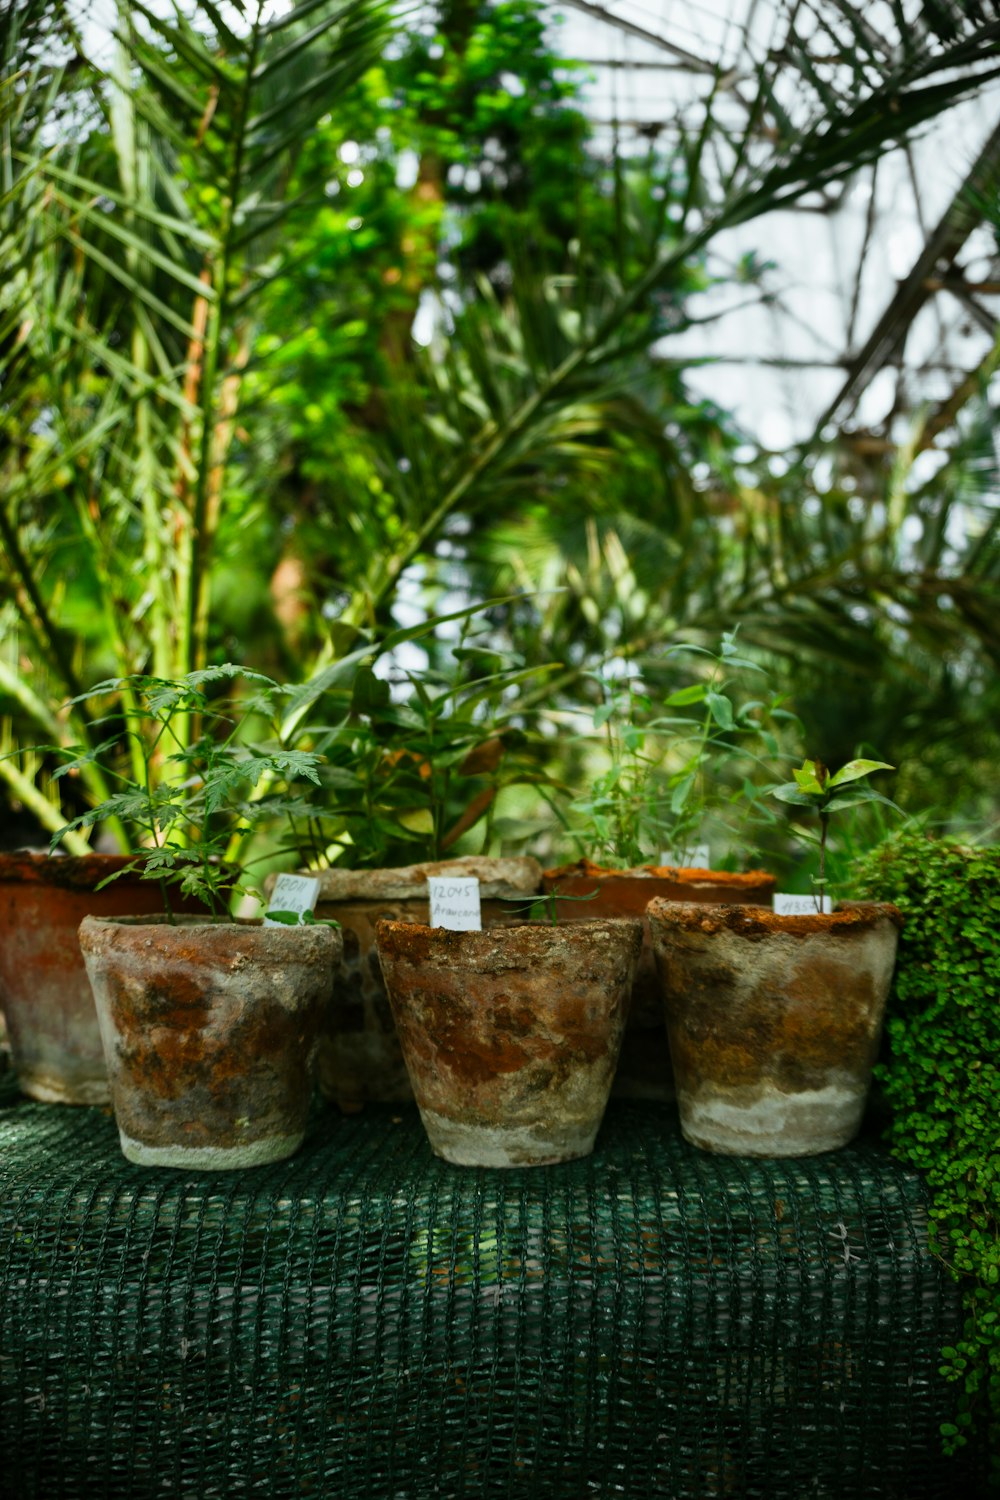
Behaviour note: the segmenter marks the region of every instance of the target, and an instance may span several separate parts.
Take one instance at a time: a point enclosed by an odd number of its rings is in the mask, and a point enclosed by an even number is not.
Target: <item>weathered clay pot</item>
[[[80,942],[95,998],[122,1148],[127,1158],[142,1165],[203,1169],[240,1168],[279,1160],[295,1152],[303,1137],[310,1102],[312,1063],[316,1041],[330,998],[334,967],[341,951],[341,935],[328,927],[272,927],[181,918],[174,926],[163,918],[116,921],[87,917],[80,926]]]
[[[378,952],[413,1089],[434,1153],[458,1165],[505,1167],[551,1164],[589,1155],[606,1107],[642,940],[642,925],[635,919],[600,921],[563,927],[532,924],[465,933],[389,921],[377,924]]]
[[[763,871],[731,872],[648,866],[624,870],[611,869],[584,860],[543,873],[543,889],[578,898],[597,892],[593,899],[556,901],[559,923],[610,917],[639,916],[644,923],[644,940],[633,991],[632,1004],[612,1092],[614,1097],[666,1101],[675,1099],[669,1052],[662,1017],[662,1001],[645,910],[652,898],[701,903],[771,904],[775,878]]]
[[[85,916],[145,915],[164,912],[159,884],[128,874],[98,892],[95,887],[131,862],[129,857],[97,854],[78,857],[51,857],[39,854],[17,853],[0,857],[0,1005],[6,1014],[14,1063],[20,1087],[27,1095],[45,1102],[106,1105],[110,1097],[96,1013],[77,937],[78,926]],[[196,910],[190,903],[174,902],[179,911]]]
[[[412,1091],[396,1032],[375,947],[375,927],[380,919],[422,923],[429,921],[428,875],[473,876],[479,878],[483,927],[525,922],[526,914],[518,902],[540,891],[541,867],[533,858],[499,859],[472,857],[390,869],[302,871],[321,881],[316,915],[340,922],[345,943],[336,978],[333,1003],[317,1055],[317,1076],[324,1095],[348,1110],[368,1101],[401,1102],[412,1100]]]
[[[860,904],[831,915],[779,916],[765,909],[741,905],[708,907],[657,899],[648,910],[662,986],[683,1133],[694,1145],[725,1154],[753,1156],[798,1156],[833,1150],[849,1142],[860,1126],[893,970],[901,913],[890,904]]]

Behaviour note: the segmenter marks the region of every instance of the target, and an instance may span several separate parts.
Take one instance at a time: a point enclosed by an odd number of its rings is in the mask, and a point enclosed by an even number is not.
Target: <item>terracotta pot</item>
[[[801,1156],[832,1150],[847,1143],[860,1127],[893,969],[902,914],[889,904],[860,904],[831,915],[780,916],[745,904],[712,908],[657,899],[648,910],[662,985],[683,1133],[691,1143],[719,1153],[752,1156]]]
[[[639,916],[644,923],[644,940],[633,991],[631,1010],[612,1091],[614,1097],[670,1102],[675,1098],[669,1050],[663,1024],[662,1003],[645,907],[654,897],[700,903],[734,902],[770,905],[775,879],[764,871],[731,872],[648,866],[625,870],[614,870],[583,861],[544,872],[542,889],[576,897],[597,893],[593,899],[556,901],[559,923],[610,917]]]
[[[95,997],[122,1150],[128,1159],[143,1165],[201,1169],[240,1168],[279,1160],[295,1152],[303,1137],[311,1096],[312,1060],[341,948],[340,933],[324,927],[296,928],[182,918],[173,926],[165,918],[116,921],[87,917],[80,926],[80,942]]]
[[[79,1104],[108,1104],[110,1096],[96,1013],[77,937],[78,926],[86,915],[105,916],[158,914],[164,911],[159,885],[127,874],[98,892],[94,887],[131,863],[130,857],[96,854],[78,857],[51,857],[39,854],[18,853],[0,856],[0,1005],[6,1013],[14,1065],[22,1092],[44,1102]],[[192,903],[176,901],[178,911],[198,910]]]
[[[337,971],[333,1004],[317,1056],[318,1081],[325,1096],[347,1110],[368,1102],[406,1102],[413,1098],[376,952],[375,929],[379,919],[424,923],[430,919],[426,880],[431,874],[479,877],[483,927],[525,922],[526,912],[502,898],[528,898],[540,890],[541,866],[533,859],[494,859],[474,857],[390,869],[302,871],[321,880],[317,916],[340,921],[344,940],[343,956]],[[273,877],[264,886],[269,891]]]
[[[434,1153],[455,1164],[497,1167],[540,1165],[577,1159],[590,1153],[606,1107],[642,940],[642,925],[635,919],[556,926],[533,924],[465,933],[389,921],[377,924],[378,952],[413,1089]]]

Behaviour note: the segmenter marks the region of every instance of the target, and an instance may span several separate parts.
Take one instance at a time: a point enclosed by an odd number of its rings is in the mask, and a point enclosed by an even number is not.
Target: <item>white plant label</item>
[[[320,884],[319,879],[289,874],[280,874],[277,879],[270,897],[267,911],[297,912],[301,926],[303,914],[314,910],[319,896]],[[266,912],[264,919],[264,926],[286,925],[272,919]]]
[[[815,897],[811,895],[779,894],[773,894],[773,910],[775,914],[784,915],[816,915],[818,911]],[[824,914],[832,913],[832,898],[825,894],[822,898],[822,910]]]
[[[428,877],[428,888],[430,900],[430,926],[458,931],[481,931],[480,881],[474,877],[438,877]]]
[[[702,843],[681,851],[663,851],[660,855],[660,865],[684,868],[710,869],[710,850],[707,844]]]

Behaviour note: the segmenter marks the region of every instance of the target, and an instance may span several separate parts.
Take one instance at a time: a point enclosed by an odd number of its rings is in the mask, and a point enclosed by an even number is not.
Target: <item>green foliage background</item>
[[[716,403],[692,397],[686,362],[671,356],[671,336],[695,329],[715,236],[766,214],[845,180],[985,86],[1000,67],[1000,39],[982,6],[961,15],[933,7],[884,46],[850,4],[815,7],[828,56],[789,32],[748,79],[746,130],[736,131],[721,87],[637,152],[595,139],[582,104],[580,67],[562,55],[554,10],[527,0],[445,0],[405,27],[377,0],[305,0],[269,20],[252,5],[235,31],[215,4],[193,0],[168,19],[142,3],[118,9],[119,54],[94,60],[64,0],[28,0],[0,11],[0,249],[10,273],[0,291],[0,767],[12,839],[39,838],[106,795],[99,756],[77,782],[53,785],[46,757],[2,757],[22,745],[94,741],[85,706],[61,710],[101,678],[176,674],[229,660],[302,682],[352,650],[358,628],[385,631],[443,609],[518,592],[522,604],[483,616],[512,663],[560,670],[522,688],[512,729],[545,738],[552,780],[577,793],[609,769],[599,743],[581,741],[609,663],[655,704],[687,684],[668,652],[680,640],[715,649],[727,629],[769,670],[769,692],[790,693],[806,727],[802,751],[834,765],[870,753],[901,767],[891,795],[956,826],[995,819],[1000,715],[1000,558],[995,421],[986,368],[936,447],[944,461],[926,478],[919,414],[904,442],[867,448],[844,434],[781,456],[762,451]],[[492,825],[496,853],[537,840],[548,809],[513,786]],[[726,272],[735,301],[772,295],[766,259],[751,251]],[[420,642],[428,671],[450,671],[448,638]],[[992,179],[976,212],[1000,223]],[[402,690],[418,658],[394,666]]]

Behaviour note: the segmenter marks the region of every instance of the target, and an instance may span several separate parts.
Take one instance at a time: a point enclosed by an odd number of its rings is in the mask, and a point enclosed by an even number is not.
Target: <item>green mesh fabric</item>
[[[810,1161],[760,1162],[711,1157],[683,1144],[669,1106],[614,1104],[591,1159],[560,1168],[505,1173],[453,1168],[432,1158],[415,1112],[374,1107],[351,1119],[318,1110],[306,1147],[281,1166],[218,1176],[134,1169],[119,1154],[114,1122],[99,1111],[32,1105],[6,1087],[0,1098],[0,1491],[7,1499],[106,1496],[184,1500],[316,1496],[350,1500],[583,1500],[587,1497],[850,1497],[972,1496],[969,1460],[943,1460],[936,1430],[951,1404],[937,1373],[938,1351],[959,1326],[955,1291],[927,1250],[925,1194],[919,1179],[869,1144]]]

